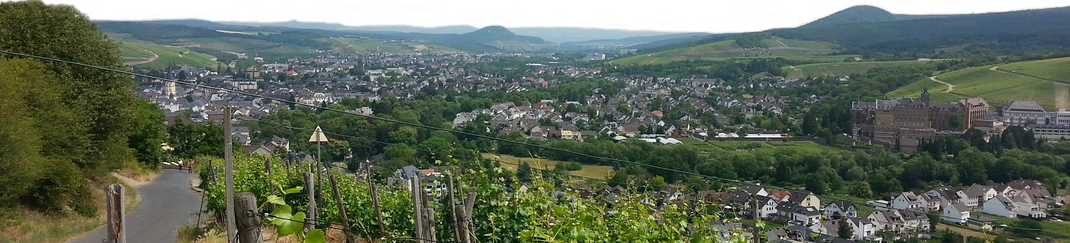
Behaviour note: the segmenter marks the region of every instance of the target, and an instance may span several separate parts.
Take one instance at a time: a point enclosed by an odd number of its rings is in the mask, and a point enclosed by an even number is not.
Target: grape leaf
[[[305,243],[325,243],[326,241],[325,237],[325,233],[320,229],[313,229],[308,232],[305,236]]]

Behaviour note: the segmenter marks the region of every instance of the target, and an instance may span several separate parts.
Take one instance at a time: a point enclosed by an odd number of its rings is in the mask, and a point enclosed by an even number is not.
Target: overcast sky
[[[854,5],[873,5],[898,14],[957,14],[995,12],[1065,6],[1070,4],[1064,0],[859,0],[658,0],[636,1],[608,0],[532,0],[524,1],[502,0],[259,0],[183,0],[179,1],[137,0],[45,0],[46,3],[59,3],[73,5],[94,20],[125,20],[202,19],[216,21],[237,21],[274,22],[295,20],[307,22],[330,22],[353,26],[368,25],[408,25],[429,27],[451,25],[468,25],[479,27],[498,25],[509,27],[586,27],[616,29],[715,33],[757,31],[773,28],[795,27]]]

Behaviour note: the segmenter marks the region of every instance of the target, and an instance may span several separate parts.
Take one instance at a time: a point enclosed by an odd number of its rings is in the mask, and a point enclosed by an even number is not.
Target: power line
[[[277,126],[294,130],[304,130],[308,131],[315,130],[314,128],[309,128],[295,127],[279,123],[265,121],[260,119],[250,118],[238,118],[242,120]],[[323,133],[334,136],[351,138],[363,140],[386,145],[396,145],[400,144],[405,145],[402,143],[392,143],[365,137],[356,136],[330,132],[324,132]],[[464,154],[451,154],[448,156],[472,159],[487,159],[479,156]],[[569,175],[589,180],[593,180],[605,182],[609,180],[575,175]],[[439,153],[435,151],[419,148],[409,148],[416,151],[425,152],[432,154]],[[492,160],[502,163],[519,166],[520,162],[515,163],[502,160]],[[547,172],[553,172],[553,171],[544,169],[534,168],[531,169]]]
[[[598,160],[629,164],[687,174],[700,177],[728,182],[741,183],[745,183],[741,181],[710,176],[701,173],[623,160],[616,158],[587,154],[574,151],[538,145],[532,143],[512,140],[479,134],[476,134],[413,122],[400,121],[398,120],[366,115],[345,110],[294,102],[275,97],[237,90],[201,85],[199,83],[159,77],[114,69],[107,67],[59,59],[23,54],[4,50],[0,50],[0,54],[64,63],[100,70],[146,78],[150,78],[169,81],[199,88],[226,91],[232,93],[263,98],[272,101],[322,110],[330,110],[348,115],[378,120],[386,122],[425,128],[428,130],[441,131],[463,135],[511,143],[517,145],[572,154],[587,157],[594,158]]]
[[[283,103],[326,111],[330,111],[393,123],[433,130],[443,131],[496,141],[555,151],[561,152],[594,159],[625,163],[684,174],[697,176],[732,183],[747,184],[749,183],[744,181],[724,178],[659,166],[626,160],[587,154],[564,149],[555,148],[543,145],[534,144],[461,131],[453,129],[443,128],[426,125],[419,123],[409,122],[363,114],[327,107],[306,104],[298,102],[243,91],[205,85],[174,79],[161,78],[149,75],[77,62],[60,59],[0,50],[0,54],[36,59],[61,63],[140,77],[167,81],[199,88],[209,89],[242,95],[260,98]],[[769,186],[762,187],[778,188],[788,190],[794,190],[785,187]]]

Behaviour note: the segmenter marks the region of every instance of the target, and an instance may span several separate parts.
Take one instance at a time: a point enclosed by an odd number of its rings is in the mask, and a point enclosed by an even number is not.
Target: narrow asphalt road
[[[185,224],[196,221],[196,213],[200,205],[201,195],[190,188],[190,180],[193,174],[173,169],[164,169],[154,180],[136,189],[142,200],[133,211],[127,212],[127,242],[176,242],[176,229]],[[105,238],[105,228],[101,227],[71,241],[71,243],[101,243]]]

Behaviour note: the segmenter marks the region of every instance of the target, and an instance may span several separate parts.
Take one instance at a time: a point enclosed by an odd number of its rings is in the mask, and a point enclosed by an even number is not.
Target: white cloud
[[[609,0],[533,0],[525,1],[493,0],[302,0],[263,0],[255,1],[203,0],[161,1],[153,0],[46,0],[45,2],[73,5],[93,19],[103,20],[205,19],[215,21],[244,21],[271,22],[295,20],[307,22],[332,22],[350,25],[404,25],[425,26],[470,25],[474,26],[501,25],[508,27],[554,27],[558,26],[673,31],[697,31],[718,33],[751,31],[798,26],[851,6],[864,4],[877,6],[894,13],[907,14],[952,14],[994,12],[1063,6],[1068,3],[1053,1],[950,0],[819,0],[801,1],[763,0],[759,1],[691,0],[617,1]]]

